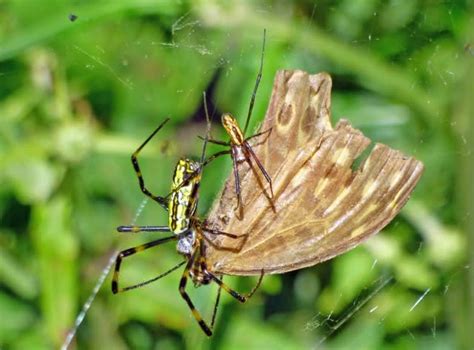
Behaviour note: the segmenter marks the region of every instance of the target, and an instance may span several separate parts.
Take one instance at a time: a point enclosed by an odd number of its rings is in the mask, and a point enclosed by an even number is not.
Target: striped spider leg
[[[205,238],[197,227],[195,227],[196,238],[192,253],[189,255],[187,263],[179,283],[179,292],[191,310],[195,318],[198,322],[201,328],[207,336],[211,336],[213,327],[220,298],[221,289],[223,289],[230,295],[241,303],[245,303],[255,292],[259,287],[263,278],[264,273],[263,269],[257,283],[249,293],[245,294],[241,294],[230,287],[222,281],[222,276],[218,276],[211,272],[207,267],[204,243]],[[192,301],[186,291],[187,282],[190,277],[195,286],[205,285],[213,282],[217,284],[219,288],[211,319],[211,327],[206,323],[199,312],[195,307]]]

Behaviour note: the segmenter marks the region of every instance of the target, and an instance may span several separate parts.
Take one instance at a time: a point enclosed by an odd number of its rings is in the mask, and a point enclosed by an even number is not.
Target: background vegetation
[[[472,1],[327,0],[313,1],[198,1],[128,0],[116,1],[0,0],[0,349],[58,349],[113,251],[148,241],[153,236],[121,236],[113,230],[118,224],[166,224],[165,212],[152,202],[141,208],[143,197],[128,159],[132,152],[167,115],[172,119],[141,157],[146,181],[155,193],[167,194],[173,167],[180,154],[196,155],[201,147],[195,135],[203,132],[202,91],[207,90],[215,115],[228,110],[243,120],[257,72],[263,28],[268,30],[264,72],[252,121],[255,126],[264,115],[275,72],[280,68],[330,72],[334,80],[333,105],[334,122],[343,115],[375,141],[386,143],[424,161],[427,169],[409,204],[385,231],[351,252],[319,266],[280,276],[266,277],[259,293],[245,306],[223,297],[214,338],[205,338],[177,291],[179,272],[149,286],[116,296],[110,293],[110,275],[81,326],[74,344],[81,349],[197,349],[307,349],[417,349],[473,348],[474,303],[472,145],[474,102],[474,5]],[[136,282],[156,275],[178,259],[173,244],[125,260],[123,281]],[[229,160],[221,160],[205,171],[199,211],[206,213],[229,170]],[[208,318],[216,292],[215,287],[191,288],[193,298]],[[252,287],[254,279],[226,279],[240,290]],[[216,125],[214,133],[223,137],[222,129]]]

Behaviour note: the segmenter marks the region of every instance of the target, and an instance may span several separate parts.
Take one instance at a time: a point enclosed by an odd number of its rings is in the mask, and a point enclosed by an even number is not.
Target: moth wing
[[[267,116],[261,130],[272,127],[272,131],[266,143],[256,150],[257,155],[264,165],[273,182],[275,212],[271,207],[257,180],[254,171],[247,167],[240,172],[242,183],[244,202],[247,215],[240,222],[233,214],[235,199],[232,176],[227,182],[221,197],[212,210],[208,220],[216,229],[237,234],[248,234],[243,240],[219,236],[212,239],[213,244],[207,247],[206,254],[209,269],[218,273],[244,275],[260,274],[262,269],[267,273],[281,273],[310,266],[338,255],[352,248],[363,240],[381,230],[402,208],[422,173],[423,166],[420,162],[378,143],[358,171],[353,171],[352,167],[355,160],[369,144],[370,140],[344,120],[340,121],[334,130],[329,123],[329,100],[330,78],[326,75],[309,76],[297,70],[288,80],[288,72],[278,73],[275,86]],[[239,248],[238,252],[231,253],[223,248]],[[302,97],[294,91],[307,94]],[[284,88],[278,85],[287,82]]]
[[[330,75],[323,73],[312,75],[300,70],[290,71],[281,69],[276,75],[269,105],[263,122],[258,132],[271,130],[267,137],[263,136],[259,140],[255,140],[253,150],[271,178],[276,191],[275,182],[280,173],[282,177],[289,179],[309,158],[314,152],[325,131],[333,131],[330,121],[330,95],[332,84]],[[256,201],[263,200],[267,205],[269,200],[265,198],[262,189],[267,184],[262,178],[262,174],[249,168],[245,162],[238,165],[241,184],[241,193],[245,211],[253,214],[244,217],[243,224],[252,219],[254,215],[250,209],[250,205]],[[237,205],[235,193],[235,184],[233,174],[227,180],[220,197],[216,200],[207,220],[221,228],[235,219],[233,213]],[[218,241],[223,237],[215,237],[210,239]]]

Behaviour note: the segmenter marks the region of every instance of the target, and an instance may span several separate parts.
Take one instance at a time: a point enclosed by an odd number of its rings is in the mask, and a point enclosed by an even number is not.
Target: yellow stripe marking
[[[337,197],[332,203],[325,211],[324,214],[328,214],[329,213],[338,207],[342,200],[350,193],[350,189],[349,187],[345,187],[340,193]]]
[[[320,181],[317,185],[314,193],[315,197],[318,197],[319,195],[325,188],[329,182],[329,178],[325,177],[322,181],[320,179]]]
[[[333,162],[338,165],[345,165],[348,159],[349,159],[350,153],[348,149],[344,147],[344,148],[339,149],[334,152],[332,159]]]
[[[362,199],[364,199],[372,194],[377,187],[378,185],[378,181],[373,180],[369,180],[367,184],[365,186],[363,190]]]

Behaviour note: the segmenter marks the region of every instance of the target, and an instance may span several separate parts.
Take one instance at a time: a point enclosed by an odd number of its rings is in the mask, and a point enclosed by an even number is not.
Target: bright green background
[[[129,159],[131,153],[167,115],[172,120],[141,156],[146,181],[156,194],[168,193],[173,166],[179,156],[199,154],[200,143],[196,136],[204,133],[201,93],[207,88],[215,115],[229,110],[243,122],[258,68],[263,28],[268,29],[264,73],[254,112],[253,127],[263,118],[276,70],[298,68],[312,72],[327,71],[334,77],[333,121],[344,116],[370,137],[414,156],[426,163],[425,173],[406,208],[382,233],[348,254],[316,267],[280,276],[265,277],[261,290],[244,306],[226,297],[222,301],[215,336],[206,339],[178,293],[178,272],[150,286],[116,296],[110,293],[110,276],[78,331],[77,349],[108,349],[263,349],[362,349],[473,348],[474,302],[472,143],[474,104],[474,6],[472,1],[331,0],[315,1],[250,1],[246,2],[127,0],[116,1],[0,0],[0,349],[57,349],[112,253],[154,238],[156,234],[132,237],[115,233],[116,225],[132,223],[144,196],[139,190]],[[131,283],[150,278],[179,260],[172,243],[124,260],[123,283]],[[205,214],[229,170],[229,159],[220,160],[205,170],[199,211]],[[195,290],[191,285],[191,295],[207,319],[217,288],[206,286]],[[155,203],[148,203],[137,219],[137,224],[166,224],[165,212]],[[255,278],[225,279],[242,292],[251,288]],[[218,124],[213,134],[225,136]],[[72,13],[79,17],[73,22],[67,18]]]

